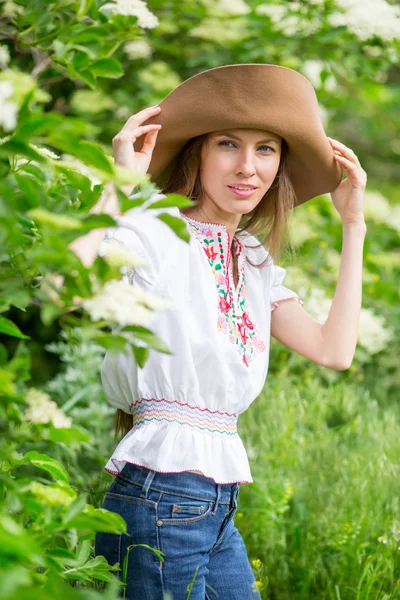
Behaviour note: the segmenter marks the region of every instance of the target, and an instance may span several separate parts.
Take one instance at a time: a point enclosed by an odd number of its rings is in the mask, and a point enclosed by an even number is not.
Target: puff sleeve
[[[270,294],[271,312],[275,310],[278,306],[278,302],[289,299],[295,299],[298,303],[302,305],[304,304],[296,292],[282,285],[282,283],[286,274],[286,270],[278,265],[273,264],[272,268],[273,272]]]
[[[115,242],[128,249],[135,257],[139,258],[142,264],[137,264],[133,258],[132,264],[128,266],[122,279],[127,283],[133,284],[133,280],[137,278],[150,285],[154,284],[158,276],[163,258],[162,241],[162,224],[156,217],[159,211],[150,209],[134,208],[115,218],[118,223],[118,227],[109,227],[98,251],[99,257],[107,254],[107,244]],[[158,193],[152,196],[151,201],[166,197]],[[140,194],[136,194],[129,197],[133,199]]]

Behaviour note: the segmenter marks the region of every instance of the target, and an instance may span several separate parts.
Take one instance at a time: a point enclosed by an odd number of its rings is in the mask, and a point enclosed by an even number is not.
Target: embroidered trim
[[[174,422],[184,425],[188,425],[202,430],[206,430],[212,433],[218,433],[231,436],[237,434],[237,414],[214,411],[185,403],[181,403],[175,400],[171,401],[165,399],[143,398],[136,401],[130,405],[130,409],[133,415],[133,428],[138,428],[153,420],[160,421]]]
[[[301,305],[304,305],[304,303],[299,297],[289,296],[291,297],[283,298],[279,299],[271,302],[271,312],[272,312],[278,307],[278,303],[284,300],[294,299],[295,300]]]
[[[242,358],[243,363],[248,366],[258,352],[266,352],[266,346],[258,333],[248,309],[246,295],[245,275],[246,247],[236,236],[233,241],[233,250],[236,254],[238,263],[238,281],[237,286],[234,285],[231,256],[231,242],[229,233],[224,225],[213,223],[204,223],[191,218],[181,213],[188,223],[189,227],[201,244],[206,255],[214,276],[218,298],[218,313],[217,326],[218,330],[228,336],[231,343],[235,345]]]
[[[117,459],[112,457],[111,460],[118,469],[116,462],[123,462],[127,463],[146,468],[151,470],[155,470],[154,468],[139,463],[128,461],[124,459]],[[241,481],[219,482],[209,475],[204,474],[204,476],[213,479],[215,483],[222,484],[232,484],[237,483],[246,484],[253,483],[253,480],[249,481]],[[157,468],[156,472],[167,474],[171,474],[180,473],[186,472],[188,470],[174,471],[162,471]],[[105,470],[113,475],[119,475],[122,471],[114,471],[104,466],[104,470]]]

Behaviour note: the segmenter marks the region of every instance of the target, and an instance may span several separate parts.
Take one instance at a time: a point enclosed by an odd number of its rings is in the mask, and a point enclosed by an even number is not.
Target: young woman
[[[326,136],[321,123],[315,93],[309,81],[295,71],[275,65],[227,65],[198,74],[181,84],[158,105],[131,116],[113,141],[116,163],[149,174],[161,190],[158,198],[175,191],[194,201],[190,208],[133,209],[117,217],[118,227],[108,229],[107,239],[124,245],[149,263],[124,276],[126,283],[172,300],[175,307],[156,314],[152,330],[166,342],[173,354],[152,351],[143,369],[135,363],[132,353],[105,354],[101,376],[107,398],[117,409],[116,430],[125,434],[105,468],[116,476],[104,500],[104,508],[124,516],[129,535],[96,534],[96,554],[104,555],[111,564],[123,563],[129,549],[126,598],[138,600],[163,600],[166,591],[175,600],[193,599],[247,600],[260,597],[242,538],[234,523],[240,485],[253,482],[246,453],[237,431],[237,419],[260,394],[267,377],[270,335],[300,354],[327,368],[342,370],[350,367],[355,350],[361,301],[362,253],[366,230],[363,213],[363,195],[367,177],[353,151]],[[298,294],[282,285],[286,270],[276,264],[286,233],[286,218],[293,207],[329,191],[343,222],[343,250],[338,280],[328,320],[322,325],[306,312]],[[187,244],[158,215],[165,212],[184,223],[191,237]],[[96,211],[118,215],[115,197],[102,201]],[[343,166],[348,176],[341,182]],[[83,245],[74,247],[84,255]]]

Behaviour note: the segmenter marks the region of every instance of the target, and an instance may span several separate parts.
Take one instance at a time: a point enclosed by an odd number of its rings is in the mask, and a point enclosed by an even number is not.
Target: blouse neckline
[[[228,236],[230,243],[230,237],[231,237],[226,226],[226,225],[220,223],[212,222],[208,222],[200,221],[191,217],[187,215],[186,215],[179,210],[181,216],[199,226],[210,226],[216,228],[222,228]],[[238,236],[235,232],[235,235],[233,236],[235,240],[239,241],[240,244],[243,245],[238,238]]]
[[[221,235],[221,230],[227,239],[226,247],[223,251],[226,257],[227,283],[229,288],[233,289],[236,295],[241,292],[241,288],[245,285],[244,278],[244,268],[246,260],[247,249],[236,233],[233,238],[233,245],[231,242],[231,236],[226,226],[223,224],[212,222],[203,222],[188,216],[179,211],[182,217],[188,221],[203,238],[202,243],[205,237],[209,239]],[[232,253],[235,252],[237,258],[238,280],[237,285],[235,285],[232,264]],[[205,248],[206,253],[210,263],[216,258],[208,253],[213,251]],[[222,254],[219,258],[224,258]]]

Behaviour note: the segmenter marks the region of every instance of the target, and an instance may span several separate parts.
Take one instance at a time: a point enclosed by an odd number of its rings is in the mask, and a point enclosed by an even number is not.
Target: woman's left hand
[[[342,219],[343,223],[365,223],[363,209],[364,195],[367,179],[367,175],[354,152],[338,141],[328,137],[335,154],[335,158],[342,166],[345,169],[347,176],[331,194],[332,200]]]

